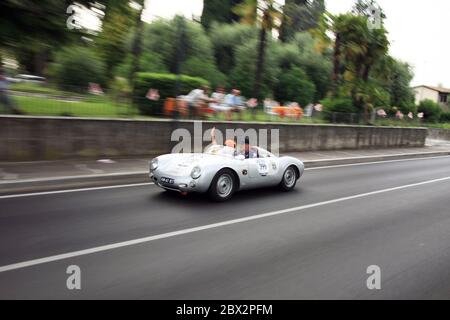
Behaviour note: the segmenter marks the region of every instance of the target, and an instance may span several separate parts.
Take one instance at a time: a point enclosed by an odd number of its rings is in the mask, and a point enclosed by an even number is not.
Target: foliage
[[[284,42],[292,40],[296,33],[306,31],[317,28],[320,18],[325,11],[325,0],[314,0],[310,1],[300,0],[286,0],[283,10],[283,15],[282,24],[280,28],[280,32],[279,39]]]
[[[221,72],[227,76],[230,74],[236,63],[236,51],[238,47],[249,42],[256,41],[257,37],[257,27],[241,24],[213,24],[209,33],[209,37],[212,43],[216,65]]]
[[[297,67],[295,67],[280,75],[275,91],[275,98],[282,102],[298,102],[301,106],[305,106],[310,103],[314,102],[315,89],[315,85],[310,81],[303,70]]]
[[[192,90],[198,88],[203,85],[208,85],[208,81],[201,78],[182,75],[178,77],[174,74],[142,73],[138,73],[136,76],[133,95],[134,102],[138,107],[141,113],[146,115],[155,114],[160,114],[163,102],[167,98],[176,96],[177,81],[179,81],[179,90],[178,94],[187,94]],[[160,101],[151,101],[146,98],[147,91],[152,88],[158,89],[160,97]]]
[[[444,112],[441,114],[440,121],[443,122],[450,123],[450,112]]]
[[[203,10],[201,18],[201,24],[207,29],[211,27],[215,23],[226,23],[226,24],[238,21],[239,17],[233,12],[233,8],[234,8],[243,2],[243,0],[203,0]]]
[[[418,112],[423,112],[425,121],[430,122],[439,122],[441,115],[443,112],[439,104],[438,104],[431,100],[425,100],[421,102],[420,103],[418,107]]]
[[[255,74],[256,66],[255,61],[258,53],[257,48],[258,44],[256,40],[240,46],[236,49],[236,63],[229,77],[229,87],[241,89],[244,96],[254,98],[253,94],[255,83]],[[274,50],[275,44],[269,44],[269,47],[267,51],[264,76],[261,89],[261,95],[266,96],[272,96],[272,91],[276,83],[279,72],[276,62],[275,49]]]
[[[56,54],[55,60],[50,69],[50,74],[58,85],[64,88],[68,87],[69,90],[86,90],[90,82],[104,84],[105,82],[105,68],[103,63],[99,57],[95,53],[92,49],[86,47],[74,46],[63,48],[59,53]]]
[[[203,77],[214,85],[220,85],[225,82],[225,78],[217,68],[215,62],[212,44],[201,25],[194,22],[184,20],[184,18],[178,16],[171,20],[158,20],[147,25],[144,31],[143,44],[143,52],[152,54],[157,56],[166,70],[171,73],[177,73],[178,61],[181,65],[181,71],[188,75],[196,77]],[[145,65],[140,65],[140,71],[148,71],[144,69]]]
[[[340,98],[332,99],[328,98],[321,101],[321,103],[324,107],[323,114],[323,116],[325,120],[331,121],[334,112],[335,113],[357,113],[358,111],[354,105],[353,104],[351,99],[349,98]]]
[[[125,42],[130,31],[130,27],[135,19],[137,12],[129,5],[127,1],[120,1],[114,0],[106,12],[106,15],[103,21],[102,30],[96,40],[96,44],[99,55],[105,63],[106,71],[108,76],[111,76],[114,68],[123,61],[127,53]]]
[[[298,58],[298,66],[305,71],[309,78],[315,85],[316,89],[316,93],[313,100],[316,102],[324,98],[330,89],[331,82],[332,64],[327,53],[322,53],[317,50],[318,40],[314,38],[310,33],[304,32],[302,33],[296,33],[294,40],[290,43],[295,46],[296,46],[299,51]]]

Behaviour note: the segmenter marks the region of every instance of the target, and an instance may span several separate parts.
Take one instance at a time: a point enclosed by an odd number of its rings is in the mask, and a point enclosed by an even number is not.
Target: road
[[[210,203],[205,197],[192,195],[187,197],[167,193],[150,184],[16,197],[0,197],[0,299],[84,299],[404,299],[450,299],[450,157],[434,158],[310,169],[305,174],[294,192],[282,194],[273,188],[239,193],[229,202],[221,204]],[[81,268],[81,290],[68,290],[66,268],[75,264]],[[381,269],[381,290],[368,290],[367,285],[367,268],[373,264]]]

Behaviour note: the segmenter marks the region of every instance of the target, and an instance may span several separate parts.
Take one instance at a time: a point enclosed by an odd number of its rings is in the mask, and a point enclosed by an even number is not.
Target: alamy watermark
[[[366,273],[370,275],[367,279],[366,284],[368,289],[371,290],[381,290],[381,269],[379,266],[375,265],[370,265],[372,266],[367,267]]]
[[[79,266],[75,265],[71,265],[67,267],[66,272],[69,276],[66,281],[66,285],[68,290],[81,290],[81,270]]]
[[[372,5],[368,8],[369,12],[368,20],[367,25],[370,30],[374,30],[381,29],[382,27],[382,9],[374,5]]]
[[[248,139],[250,145],[259,147],[267,150],[276,156],[279,156],[279,151],[280,145],[279,140],[279,129],[260,129],[248,128],[246,129],[240,128],[234,129],[226,129],[224,133],[219,129],[215,129],[215,139],[218,145],[223,145],[226,140],[231,140],[236,141],[237,148],[244,145],[246,139]],[[203,131],[203,123],[200,121],[195,121],[193,127],[193,132],[185,128],[179,128],[174,130],[171,135],[171,142],[178,142],[172,149],[171,153],[201,153],[203,150],[204,142],[212,142],[211,132],[212,128]],[[270,146],[269,143],[269,136],[270,138]]]

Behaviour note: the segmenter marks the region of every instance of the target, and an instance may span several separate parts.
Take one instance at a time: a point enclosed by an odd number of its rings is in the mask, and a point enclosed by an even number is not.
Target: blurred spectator
[[[312,117],[313,113],[313,104],[308,104],[305,109],[305,117]]]
[[[192,118],[198,117],[202,117],[205,112],[205,110],[208,106],[208,103],[215,101],[208,97],[209,87],[205,86],[200,87],[202,88],[195,89],[190,92],[186,97],[188,103],[189,109],[189,116]]]
[[[99,95],[103,95],[104,93],[100,85],[99,84],[90,82],[88,86],[88,91],[90,94]]]
[[[322,112],[323,110],[323,105],[319,104],[317,104],[314,106],[314,110],[318,112]]]
[[[248,100],[246,104],[248,108],[250,108],[252,115],[253,119],[257,118],[256,117],[256,112],[258,104],[258,100],[254,98],[252,98]]]
[[[213,94],[212,94],[211,98],[214,102],[210,103],[210,107],[215,113],[224,112],[225,116],[227,120],[231,120],[231,107],[226,104],[225,101],[225,97],[226,97],[224,88],[220,87],[219,86]]]
[[[225,97],[225,103],[230,107],[231,111],[231,112],[235,112],[239,114],[239,119],[242,120],[242,116],[243,110],[244,112],[246,108],[243,103],[241,96],[241,92],[237,89],[233,89],[232,92]]]
[[[159,91],[156,89],[151,88],[147,93],[146,98],[153,101],[158,101],[160,98]]]
[[[0,104],[4,105],[5,106],[8,113],[19,114],[20,114],[19,110],[16,108],[13,102],[10,98],[8,94],[8,81],[4,72],[3,68],[0,67]]]

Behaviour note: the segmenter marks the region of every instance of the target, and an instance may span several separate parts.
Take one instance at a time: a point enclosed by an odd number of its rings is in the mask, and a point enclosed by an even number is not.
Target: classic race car
[[[221,152],[220,148],[228,148],[218,145],[207,148],[203,154],[173,154],[163,155],[153,159],[150,163],[150,178],[158,186],[166,190],[179,192],[184,194],[193,192],[208,193],[214,201],[225,201],[231,198],[236,191],[263,187],[278,186],[284,191],[290,191],[295,188],[297,182],[304,172],[304,164],[298,159],[291,157],[276,157],[271,153],[259,147],[251,147],[258,157],[247,159],[242,155],[234,156]]]

